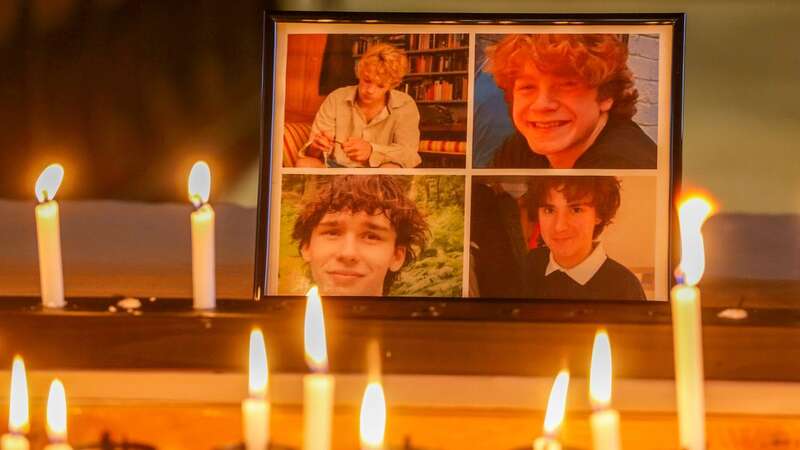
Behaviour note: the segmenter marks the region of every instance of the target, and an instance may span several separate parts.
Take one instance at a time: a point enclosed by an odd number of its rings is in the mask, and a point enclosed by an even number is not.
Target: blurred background
[[[230,3],[207,0],[156,2],[132,0],[1,0],[0,5],[0,127],[0,198],[33,199],[33,183],[46,163],[60,161],[67,172],[60,199],[97,198],[149,201],[185,201],[187,173],[195,159],[206,159],[212,167],[213,187],[212,199],[255,205],[256,195],[254,181],[242,190],[241,183],[248,169],[253,170],[258,160],[258,118],[261,54],[261,1],[245,0]]]

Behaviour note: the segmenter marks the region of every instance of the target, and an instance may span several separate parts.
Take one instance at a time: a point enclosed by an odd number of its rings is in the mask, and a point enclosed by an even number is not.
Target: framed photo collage
[[[265,34],[263,143],[256,284],[264,295],[302,295],[315,284],[323,295],[391,297],[592,300],[667,300],[669,290],[674,183],[679,165],[681,130],[683,15],[589,15],[560,18],[552,15],[516,17],[399,14],[331,16],[307,13],[284,13],[266,18]]]

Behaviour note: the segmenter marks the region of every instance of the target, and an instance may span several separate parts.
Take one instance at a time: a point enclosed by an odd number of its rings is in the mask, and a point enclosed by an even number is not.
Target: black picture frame
[[[501,27],[504,33],[521,33],[528,27],[586,27],[584,32],[604,27],[657,27],[668,30],[670,44],[659,47],[670,52],[668,63],[659,62],[659,74],[668,73],[668,83],[659,77],[659,108],[666,108],[668,114],[659,113],[659,120],[665,118],[670,123],[658,123],[658,177],[655,189],[662,191],[657,201],[660,212],[656,221],[661,230],[653,244],[662,248],[660,262],[654,265],[654,277],[661,280],[657,292],[647,299],[666,300],[672,283],[672,269],[677,263],[677,218],[674,201],[680,186],[682,141],[683,137],[683,101],[685,26],[685,13],[539,14],[426,13],[319,12],[275,11],[265,10],[264,14],[260,136],[261,169],[259,182],[258,219],[255,254],[254,299],[266,300],[274,296],[299,295],[299,293],[277,292],[275,286],[271,285],[269,273],[279,261],[273,257],[270,265],[270,248],[277,244],[272,236],[278,220],[274,215],[277,207],[272,190],[281,183],[280,161],[282,149],[275,144],[284,124],[276,122],[276,116],[283,116],[283,107],[276,90],[287,68],[276,62],[282,47],[279,26],[300,24],[313,31],[316,25],[322,31],[338,26],[355,26],[365,34],[381,34],[381,31],[435,26],[439,29],[452,29],[451,33],[469,33],[471,47],[475,45],[475,35],[481,27]],[[469,96],[474,95],[474,60],[470,60],[469,71],[470,85]],[[467,296],[436,297],[437,301],[459,300]],[[494,300],[493,295],[472,300]],[[662,139],[665,135],[668,145],[662,149]],[[528,301],[520,297],[506,300]],[[462,273],[468,271],[469,266],[462,266]],[[470,49],[470,56],[474,55],[474,47]],[[468,108],[468,116],[474,113]],[[469,225],[466,217],[465,230]]]

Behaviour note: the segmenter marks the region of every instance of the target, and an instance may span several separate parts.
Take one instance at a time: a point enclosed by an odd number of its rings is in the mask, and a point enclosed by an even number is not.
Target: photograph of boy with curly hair
[[[473,177],[470,228],[470,296],[492,298],[566,299],[581,300],[651,300],[656,298],[656,209],[651,199],[655,196],[656,183],[654,177],[637,175],[621,176],[546,176],[491,175]]]
[[[322,295],[363,296],[406,295],[461,295],[461,248],[463,240],[463,176],[427,176],[343,175],[336,176],[286,175],[284,179],[279,287],[279,293],[291,293],[300,284],[317,284]],[[444,232],[453,235],[444,237],[431,234],[432,226],[440,227],[447,220],[457,223],[455,229],[445,227]],[[416,265],[420,266],[404,283],[398,281],[400,274]],[[427,266],[447,266],[447,271],[429,272]],[[462,186],[460,194],[451,189],[460,182]]]
[[[371,45],[356,63],[355,71],[358,81],[357,85],[338,88],[328,95],[317,112],[312,125],[310,136],[297,162],[297,167],[414,167],[420,164],[421,159],[418,153],[420,138],[420,114],[414,99],[407,94],[395,89],[409,70],[409,62],[404,51],[385,42]]]
[[[632,271],[607,255],[603,244],[598,239],[607,226],[611,224],[620,206],[620,181],[614,176],[567,176],[563,177],[535,177],[530,183],[527,195],[529,219],[538,225],[541,239],[544,245],[530,251],[524,269],[525,295],[532,298],[557,299],[647,300],[641,284]]]
[[[633,74],[628,65],[628,47],[626,37],[614,34],[510,34],[485,49],[486,62],[483,70],[491,75],[503,94],[515,132],[500,145],[477,142],[474,151],[479,155],[490,152],[493,158],[474,158],[483,161],[490,160],[494,168],[623,169],[655,169],[657,165],[657,146],[632,118],[637,110],[638,93]],[[482,117],[477,115],[475,128],[479,130]],[[484,97],[478,92],[476,98]]]

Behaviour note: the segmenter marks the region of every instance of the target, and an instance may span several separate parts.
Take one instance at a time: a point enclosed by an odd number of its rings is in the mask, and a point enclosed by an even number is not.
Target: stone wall
[[[657,141],[658,97],[658,68],[659,46],[658,35],[652,34],[634,34],[629,37],[629,59],[628,64],[634,75],[635,81],[639,94],[637,106],[637,112],[633,119],[648,135],[653,141]]]

